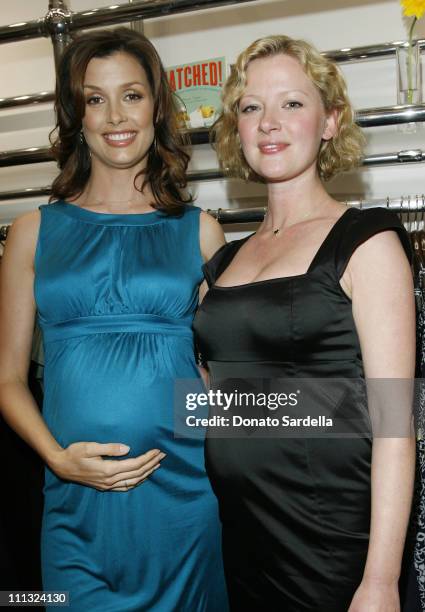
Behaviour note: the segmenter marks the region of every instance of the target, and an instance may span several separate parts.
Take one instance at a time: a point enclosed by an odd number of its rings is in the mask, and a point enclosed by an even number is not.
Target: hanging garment
[[[414,277],[417,318],[417,334],[416,377],[419,381],[416,397],[416,430],[417,434],[416,453],[416,477],[411,522],[408,534],[406,551],[407,565],[406,595],[404,599],[403,612],[425,612],[425,386],[422,382],[425,378],[425,268],[415,255]]]
[[[417,441],[417,461],[418,485],[419,495],[418,493],[417,518],[417,531],[415,541],[414,558],[414,562],[421,606],[421,610],[425,612],[425,441],[423,438]]]
[[[191,325],[197,302],[197,289],[202,277],[202,259],[199,246],[199,208],[186,206],[183,216],[175,217],[156,211],[144,214],[101,214],[64,202],[41,206],[41,225],[35,261],[35,294],[45,353],[43,417],[54,437],[64,448],[77,441],[116,442],[127,444],[132,449],[126,457],[134,457],[156,447],[167,454],[160,467],[142,484],[126,492],[104,492],[58,478],[51,470],[46,469],[42,546],[43,589],[70,592],[70,610],[97,612],[224,612],[227,608],[221,554],[221,538],[216,501],[205,473],[203,439],[175,439],[173,433],[173,400],[175,378],[200,378],[194,359]]]
[[[206,467],[218,500],[223,528],[223,551],[231,612],[252,612],[264,609],[264,601],[269,612],[346,612],[363,575],[369,540],[371,489],[371,438],[347,438],[281,437],[272,435],[266,439],[246,436],[241,438],[208,437],[206,443]],[[410,243],[397,215],[384,209],[348,210],[335,223],[305,274],[252,282],[237,286],[224,287],[214,284],[249,237],[225,245],[203,268],[210,288],[200,307],[194,322],[197,344],[204,361],[208,363],[213,390],[223,379],[363,378],[364,374],[360,345],[353,318],[351,301],[342,290],[339,281],[352,254],[359,245],[378,232],[394,230],[399,236],[406,253],[410,258]]]

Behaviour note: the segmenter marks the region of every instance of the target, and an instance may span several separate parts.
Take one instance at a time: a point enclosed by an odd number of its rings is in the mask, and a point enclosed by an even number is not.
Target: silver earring
[[[91,151],[87,144],[85,140],[83,131],[81,130],[79,133],[79,138],[81,145],[86,145],[88,153],[89,158],[91,159]]]

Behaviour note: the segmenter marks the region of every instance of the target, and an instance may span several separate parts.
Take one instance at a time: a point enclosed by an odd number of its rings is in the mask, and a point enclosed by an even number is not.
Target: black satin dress
[[[226,577],[232,611],[305,612],[346,612],[361,580],[367,554],[371,503],[371,438],[258,438],[249,436],[244,438],[206,438],[206,466],[219,504],[223,530],[223,549]],[[384,208],[363,210],[349,209],[339,218],[324,241],[305,274],[249,283],[241,286],[221,287],[214,283],[230,263],[247,238],[224,245],[205,266],[204,270],[210,289],[198,311],[194,324],[198,349],[209,368],[213,389],[225,378],[310,377],[363,378],[362,356],[352,313],[351,301],[342,290],[339,281],[354,250],[374,234],[387,230],[396,230],[409,259],[410,247],[407,235],[396,214]]]

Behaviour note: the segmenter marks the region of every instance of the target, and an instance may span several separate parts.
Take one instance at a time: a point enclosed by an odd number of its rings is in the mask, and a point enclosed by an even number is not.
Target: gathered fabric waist
[[[180,318],[165,317],[152,314],[108,314],[78,317],[62,321],[49,323],[39,317],[39,324],[43,334],[43,340],[45,344],[51,342],[89,335],[105,333],[146,333],[174,335],[192,337],[192,331],[191,327],[193,319],[192,315]]]

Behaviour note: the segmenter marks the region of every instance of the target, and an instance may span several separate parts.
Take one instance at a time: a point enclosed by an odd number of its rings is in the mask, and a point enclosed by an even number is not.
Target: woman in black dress
[[[210,373],[211,387],[217,388],[221,379],[328,378],[339,379],[412,379],[414,371],[414,304],[407,235],[395,214],[385,209],[352,210],[329,196],[322,182],[359,163],[363,141],[346,94],[345,84],[337,66],[305,42],[273,35],[256,41],[240,55],[224,89],[223,111],[215,130],[219,163],[233,176],[265,182],[268,188],[268,211],[256,234],[224,245],[204,267],[209,289],[195,319],[198,347]],[[226,574],[232,611],[314,612],[399,612],[397,583],[411,500],[415,443],[409,435],[388,437],[284,437],[271,433],[266,439],[253,434],[241,438],[209,437],[206,446],[207,469],[220,505]],[[347,417],[349,400],[343,397],[337,409]]]

